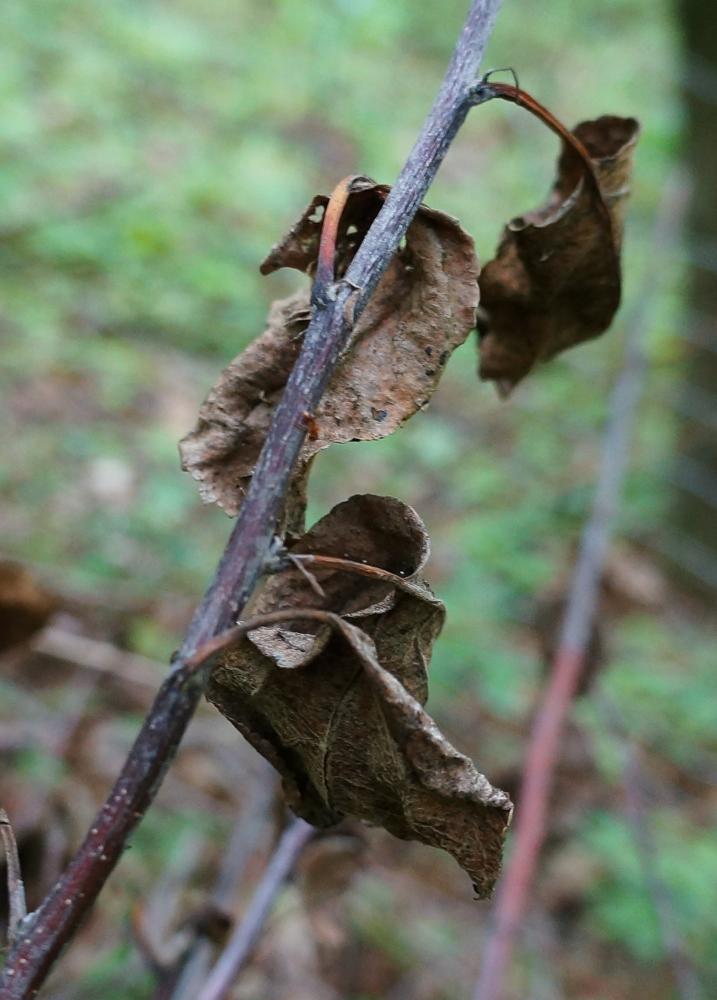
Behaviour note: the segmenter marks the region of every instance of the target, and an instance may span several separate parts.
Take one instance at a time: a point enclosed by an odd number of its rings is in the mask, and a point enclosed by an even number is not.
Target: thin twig
[[[549,800],[563,732],[570,707],[581,676],[597,606],[604,565],[626,471],[637,408],[647,368],[643,342],[649,327],[657,270],[652,259],[648,286],[641,294],[636,314],[628,325],[625,361],[614,388],[603,445],[599,474],[591,514],[583,530],[581,544],[570,587],[558,648],[551,668],[548,684],[532,727],[521,788],[517,802],[515,830],[510,861],[499,884],[491,928],[485,947],[480,975],[473,1000],[495,1000],[503,995],[504,981],[512,953],[528,904],[547,824]],[[673,179],[666,187],[655,229],[653,258],[665,253],[676,242],[685,196],[685,182],[681,177]]]
[[[336,614],[320,609],[297,607],[299,608],[286,608],[260,615],[239,623],[214,637],[201,646],[186,665],[187,669],[199,671],[214,663],[219,654],[234,645],[247,634],[257,629],[290,621],[305,619],[315,620],[334,625],[342,631],[343,620]]]
[[[186,891],[201,861],[202,838],[195,829],[184,832],[174,845],[166,866],[145,900],[135,906],[132,915],[132,928],[135,941],[148,966],[161,982],[172,979],[174,970],[180,957],[186,950],[191,940],[189,931],[172,932],[177,919],[179,902]]]
[[[2,839],[7,871],[7,884],[9,908],[8,931],[8,943],[12,945],[20,927],[27,914],[25,894],[16,839],[7,813],[4,809],[0,809],[0,835]]]
[[[110,675],[118,681],[156,690],[161,675],[159,669],[164,670],[164,665],[140,655],[123,650],[109,643],[100,641],[53,626],[47,626],[33,638],[32,651],[36,653],[72,664],[85,671]]]
[[[514,85],[489,82],[490,72],[480,82],[473,91],[476,104],[496,98],[511,102],[526,110],[541,121],[562,140],[563,144],[571,149],[580,161],[583,173],[603,222],[614,243],[612,218],[607,207],[593,161],[585,145],[547,108],[539,102],[530,94]],[[615,264],[619,269],[619,259],[616,255]]]
[[[253,951],[279,891],[290,875],[305,846],[316,832],[314,827],[298,818],[292,821],[282,835],[250,903],[243,919],[231,936],[224,951],[212,970],[197,1000],[223,1000]]]
[[[675,906],[671,892],[659,872],[658,849],[649,815],[645,773],[641,761],[641,748],[631,738],[622,720],[618,706],[602,694],[598,703],[606,722],[607,729],[622,747],[623,763],[623,783],[626,816],[633,835],[646,890],[654,908],[660,934],[679,1000],[702,1000],[703,993],[698,974],[685,946],[674,916]]]
[[[129,837],[153,799],[205,688],[208,671],[188,669],[188,661],[204,643],[233,624],[259,583],[281,515],[293,471],[308,430],[302,414],[314,413],[347,345],[356,322],[395,253],[450,146],[471,107],[471,91],[501,0],[473,0],[436,100],[397,181],[358,250],[343,280],[334,286],[336,293],[316,304],[300,352],[275,413],[239,515],[212,582],[194,616],[171,672],[159,691],[114,786],[70,865],[45,900],[7,958],[0,989],[1,1000],[22,1000],[36,992],[118,862]]]
[[[241,813],[236,823],[213,888],[207,900],[208,906],[218,912],[230,914],[236,893],[244,877],[250,860],[263,840],[268,840],[271,826],[270,813],[277,787],[275,772],[263,758],[258,758],[256,771],[252,775],[247,796],[242,796]],[[171,992],[163,991],[160,996],[178,1000],[195,1000],[201,987],[206,981],[215,950],[215,944],[203,934],[197,934],[191,947],[182,959],[182,964]],[[161,1000],[158,990],[154,1000]]]

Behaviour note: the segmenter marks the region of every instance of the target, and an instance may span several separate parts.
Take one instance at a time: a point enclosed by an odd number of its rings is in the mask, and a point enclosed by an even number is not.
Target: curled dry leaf
[[[600,205],[593,187],[585,181],[585,168],[574,150],[564,145],[558,164],[558,175],[551,196],[541,208],[512,220],[504,231],[496,258],[484,266],[480,279],[483,336],[480,343],[480,377],[496,381],[505,395],[529,372],[536,362],[547,360],[567,348],[594,337],[607,329],[619,305],[621,292],[620,248],[633,154],[640,128],[635,119],[606,116],[579,124],[573,132],[590,154],[604,205]]]
[[[472,238],[450,217],[421,205],[407,233],[404,247],[396,254],[356,326],[353,341],[311,421],[311,433],[304,446],[300,467],[304,472],[311,457],[331,443],[385,438],[428,402],[439,381],[448,357],[473,329],[478,298],[478,266]],[[226,368],[201,408],[196,428],[179,444],[183,466],[199,481],[202,498],[220,504],[231,516],[237,513],[276,405],[292,367],[310,316],[309,294],[306,290],[272,306],[266,331]],[[339,227],[335,261],[337,278],[343,274],[390,190],[365,178],[355,179]],[[312,275],[316,265],[323,211],[329,199],[316,197],[288,235],[273,249],[262,266],[263,273],[291,266]]]
[[[181,465],[198,481],[201,498],[206,502],[216,502],[232,516],[237,514],[267,433],[276,405],[301,346],[301,339],[310,319],[308,295],[303,291],[286,299],[273,302],[269,313],[266,330],[226,368],[202,405],[195,429],[180,442]],[[295,474],[292,492],[287,507],[300,509],[300,516],[294,517],[290,509],[286,517],[289,522],[301,522],[302,529],[308,461],[304,459]]]
[[[267,608],[320,608],[333,613],[341,632],[298,619],[286,628],[259,628],[221,658],[210,679],[208,698],[280,772],[290,806],[315,825],[328,826],[349,815],[385,828],[398,837],[416,840],[448,850],[471,876],[480,895],[489,893],[498,874],[503,838],[511,807],[506,794],[493,788],[468,759],[451,747],[422,707],[427,697],[427,662],[444,618],[444,608],[419,576],[428,554],[428,539],[422,523],[413,509],[392,498],[357,496],[337,506],[290,549],[293,554],[312,553],[369,563],[385,571],[377,580],[327,566],[310,566],[326,596],[321,599],[303,575],[295,571],[276,574],[261,592],[251,614]]]
[[[310,567],[310,572],[325,597],[321,597],[306,575],[296,571],[281,573],[270,577],[247,612],[247,617],[259,616],[278,609],[315,607],[335,612],[349,619],[372,618],[395,608],[398,593],[417,597],[438,632],[443,622],[443,606],[425,587],[421,589],[412,579],[422,570],[429,555],[429,541],[422,521],[413,509],[394,498],[358,494],[335,507],[288,550],[292,556],[315,555],[338,557],[384,570],[383,578],[369,578],[333,568]],[[302,622],[298,632],[282,627],[262,627],[249,634],[249,641],[281,667],[299,667],[309,662],[323,649],[331,634],[331,626]],[[387,621],[383,621],[383,649],[394,640]],[[401,656],[401,635],[395,637],[396,655]]]

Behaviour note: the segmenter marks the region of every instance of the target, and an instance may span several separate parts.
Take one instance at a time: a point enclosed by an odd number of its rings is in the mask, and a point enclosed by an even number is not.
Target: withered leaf
[[[349,815],[383,827],[398,836],[447,849],[471,876],[481,896],[490,892],[499,870],[502,842],[511,807],[507,796],[490,785],[469,760],[450,746],[421,706],[427,698],[427,665],[445,610],[419,575],[428,554],[428,537],[417,513],[396,499],[356,495],[335,508],[290,549],[292,553],[320,554],[375,565],[386,572],[381,580],[311,563],[310,567],[326,595],[322,599],[299,572],[280,573],[272,577],[251,610],[252,616],[266,608],[321,608],[340,616],[341,633],[297,618],[285,628],[259,628],[221,657],[211,676],[207,697],[281,773],[290,806],[315,825],[328,826]]]
[[[574,150],[564,144],[558,163],[558,176],[548,201],[541,208],[512,220],[505,229],[495,259],[487,264],[480,275],[481,308],[480,377],[495,381],[506,395],[536,364],[605,331],[619,305],[621,293],[620,251],[633,154],[640,127],[635,119],[605,116],[578,124],[573,133],[588,150],[609,217],[609,223]]]
[[[303,448],[301,466],[330,443],[385,438],[430,400],[451,352],[462,343],[474,326],[478,295],[478,265],[472,239],[453,218],[421,205],[407,233],[404,247],[397,252],[355,328],[354,339],[312,419],[312,431]],[[200,410],[197,426],[179,443],[183,466],[199,481],[203,499],[216,502],[232,515],[237,513],[273,413],[299,349],[310,315],[309,290],[273,305],[266,331],[225,369]],[[336,275],[341,277],[381,206],[389,189],[362,178],[355,181],[341,220],[336,249]],[[320,216],[328,198],[316,197],[284,240],[274,248],[262,266],[264,274],[281,267],[295,267],[311,275],[315,267],[321,228]]]
[[[182,466],[198,481],[201,498],[206,502],[216,502],[232,516],[237,514],[269,427],[275,407],[300,348],[302,336],[310,320],[309,294],[303,291],[272,304],[264,333],[250,344],[224,371],[200,408],[198,420],[194,430],[179,443]],[[305,484],[309,461],[305,459],[300,465],[294,478],[292,497],[289,504],[299,508],[299,516],[287,515],[288,522],[303,525],[303,511],[305,504]]]

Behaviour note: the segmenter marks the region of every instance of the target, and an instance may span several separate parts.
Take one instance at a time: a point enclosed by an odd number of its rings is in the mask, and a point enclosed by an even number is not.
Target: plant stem
[[[212,582],[194,616],[168,678],[163,682],[116,782],[74,858],[35,914],[9,955],[0,982],[0,1000],[22,1000],[35,994],[118,862],[130,836],[153,799],[205,688],[209,667],[196,671],[186,664],[199,647],[234,622],[260,581],[294,468],[307,431],[302,414],[315,412],[365,305],[397,249],[471,105],[471,91],[501,0],[473,0],[437,98],[397,181],[354,258],[344,280],[335,287],[336,297],[317,303],[299,355],[278,406],[239,515]]]
[[[250,902],[243,920],[237,925],[224,950],[211,972],[197,1000],[223,1000],[251,955],[273,906],[276,896],[290,875],[304,848],[316,831],[314,827],[303,820],[295,818],[284,831]]]
[[[590,516],[583,528],[579,553],[572,576],[557,652],[551,665],[548,682],[530,735],[520,793],[516,803],[515,824],[510,861],[498,886],[491,929],[486,940],[479,978],[473,1000],[498,1000],[505,995],[505,981],[515,943],[521,931],[549,819],[549,801],[559,757],[563,733],[585,663],[593,623],[596,615],[605,561],[620,501],[640,397],[648,366],[644,347],[659,270],[653,263],[636,312],[628,326],[624,362],[613,390],[608,421],[604,432],[600,468]],[[678,176],[665,188],[654,234],[654,255],[658,257],[676,242],[685,194],[684,180]]]

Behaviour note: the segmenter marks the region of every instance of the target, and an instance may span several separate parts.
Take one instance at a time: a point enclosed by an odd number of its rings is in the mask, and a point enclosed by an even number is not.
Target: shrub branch
[[[209,666],[198,669],[189,662],[203,645],[234,623],[262,577],[295,464],[308,429],[303,414],[315,412],[361,313],[394,254],[474,100],[472,95],[480,64],[501,0],[473,0],[435,103],[393,189],[359,249],[344,279],[318,300],[299,355],[276,412],[239,515],[212,582],[194,616],[171,671],[159,691],[112,790],[68,868],[34,914],[27,921],[7,959],[0,985],[1,1000],[19,1000],[34,995],[46,978],[61,949],[68,942],[118,862],[130,836],[151,803],[205,688]]]

